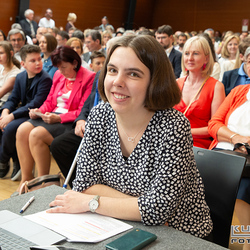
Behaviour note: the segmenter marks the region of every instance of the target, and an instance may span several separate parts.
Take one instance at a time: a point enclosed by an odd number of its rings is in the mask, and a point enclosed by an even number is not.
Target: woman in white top
[[[236,60],[236,55],[238,50],[238,46],[240,41],[238,36],[234,34],[229,36],[228,37],[225,41],[223,48],[222,47],[221,57],[219,60],[220,68],[221,66],[221,71],[219,81],[222,81],[223,75],[225,71],[228,71],[234,69],[234,67]]]
[[[20,63],[14,56],[14,51],[12,46],[9,42],[5,41],[1,41],[0,44],[0,109],[5,102],[6,102],[14,86],[16,76],[20,71]]]

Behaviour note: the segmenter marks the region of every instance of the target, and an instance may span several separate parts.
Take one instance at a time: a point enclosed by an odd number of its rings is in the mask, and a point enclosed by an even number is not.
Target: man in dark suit
[[[228,95],[233,88],[239,85],[241,85],[250,84],[250,47],[248,47],[245,51],[243,61],[245,61],[241,64],[240,68],[224,72],[222,82],[224,84],[225,90],[226,95]],[[250,42],[249,40],[249,44],[250,46]]]
[[[32,39],[36,37],[37,27],[38,29],[38,24],[33,20],[34,18],[34,11],[30,9],[27,9],[24,13],[25,19],[24,19],[19,22],[26,35],[30,36]]]
[[[162,46],[166,52],[172,65],[174,72],[176,78],[179,78],[181,73],[181,63],[182,53],[174,49],[173,44],[172,46],[174,38],[173,37],[173,31],[171,26],[169,25],[161,25],[157,30],[155,34],[156,38],[156,39]]]
[[[106,57],[106,53],[105,49],[102,48],[102,44],[101,35],[99,31],[95,30],[91,30],[86,36],[85,38],[85,42],[87,49],[88,47],[89,52],[84,53],[83,56],[84,61],[90,64],[90,57],[92,52],[94,51],[98,51],[102,52]]]
[[[78,117],[74,122],[72,130],[57,137],[53,140],[50,146],[50,150],[60,169],[65,177],[66,177],[68,173],[77,151],[85,131],[85,123],[92,107],[97,104],[100,100],[97,87],[98,86],[98,82],[100,71],[96,75],[93,84],[91,93],[86,101],[83,106],[81,112]],[[72,181],[74,180],[76,172],[76,166],[68,184],[72,187]]]
[[[25,71],[19,73],[16,77],[14,88],[7,101],[1,109],[0,126],[0,179],[6,176],[10,168],[9,163],[11,157],[13,160],[13,172],[11,176],[11,180],[16,180],[20,175],[20,166],[18,161],[15,143],[16,141],[16,132],[19,125],[29,119],[29,109],[38,108],[41,106],[46,99],[51,87],[52,83],[51,77],[46,72],[42,70],[43,67],[40,53],[42,53],[38,45],[25,45],[20,49],[21,64]]]

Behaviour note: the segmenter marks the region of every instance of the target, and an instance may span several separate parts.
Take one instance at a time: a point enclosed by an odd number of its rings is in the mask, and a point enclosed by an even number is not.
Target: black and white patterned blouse
[[[212,223],[209,213],[209,209],[204,199],[204,187],[195,163],[192,148],[192,139],[190,125],[187,119],[179,112],[173,109],[168,109],[164,111],[157,111],[152,118],[140,140],[131,154],[126,161],[122,154],[118,132],[116,123],[115,114],[109,103],[101,104],[92,109],[87,122],[83,147],[79,155],[77,166],[77,175],[73,184],[75,191],[81,191],[95,184],[103,184],[129,195],[138,197],[138,204],[142,222],[146,225],[160,225],[168,222],[170,226],[182,231],[187,232],[199,237],[203,237],[209,234],[212,229]]]

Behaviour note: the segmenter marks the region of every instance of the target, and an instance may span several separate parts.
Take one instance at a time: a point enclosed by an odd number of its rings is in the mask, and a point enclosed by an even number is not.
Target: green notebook
[[[106,249],[117,250],[136,250],[141,249],[146,246],[152,242],[156,240],[157,236],[156,235],[146,231],[139,229],[135,229],[129,232],[117,239],[111,242],[106,245]]]

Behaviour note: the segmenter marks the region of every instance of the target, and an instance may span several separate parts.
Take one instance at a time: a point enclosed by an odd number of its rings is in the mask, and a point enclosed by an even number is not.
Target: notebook
[[[57,243],[66,239],[65,237],[45,227],[27,219],[19,215],[14,213],[7,210],[3,210],[1,211],[0,212],[0,232],[2,228],[3,230],[1,231],[5,232],[5,230],[15,235],[20,239],[20,237],[24,241],[28,240],[32,243],[31,246],[34,245],[49,245]],[[1,240],[0,242],[0,247],[1,245]]]

